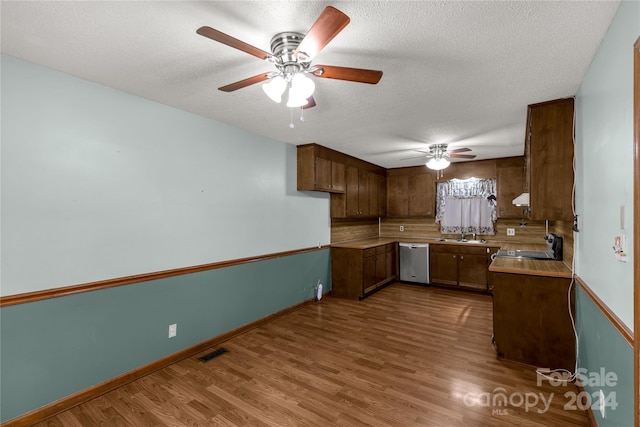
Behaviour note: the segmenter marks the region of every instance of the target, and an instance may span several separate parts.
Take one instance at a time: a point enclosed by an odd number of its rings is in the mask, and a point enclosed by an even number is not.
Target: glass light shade
[[[291,90],[289,92],[289,96],[287,104],[287,107],[301,107],[305,105],[309,101],[305,98],[295,96],[297,95]]]
[[[276,103],[280,103],[282,99],[282,95],[286,89],[287,84],[285,80],[282,76],[277,76],[272,78],[267,82],[262,85],[262,88],[267,95]]]
[[[315,89],[315,84],[313,80],[301,73],[296,73],[292,78],[291,82],[290,91],[290,98],[292,91],[295,98],[302,98],[306,100],[308,98],[312,95]]]
[[[427,167],[434,170],[441,170],[447,168],[450,164],[450,162],[444,158],[431,158],[426,164]]]

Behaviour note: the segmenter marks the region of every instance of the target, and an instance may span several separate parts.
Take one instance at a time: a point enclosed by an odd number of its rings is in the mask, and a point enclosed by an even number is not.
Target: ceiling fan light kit
[[[451,163],[444,157],[450,155],[447,151],[447,144],[436,144],[429,147],[429,151],[428,156],[432,157],[426,164],[427,167],[433,170],[439,171],[444,169],[448,167]]]
[[[307,103],[307,99],[312,95],[315,89],[315,83],[311,79],[300,73],[296,73],[291,78],[289,85],[289,96],[287,104],[288,107],[301,107]]]
[[[450,165],[450,162],[444,158],[440,157],[441,158],[433,158],[429,160],[426,164],[427,167],[433,170],[442,170],[446,168]]]
[[[284,94],[288,89],[287,107],[311,108],[316,105],[312,95],[315,89],[315,83],[306,74],[316,77],[373,84],[377,84],[382,76],[382,71],[323,65],[319,66],[311,66],[311,61],[350,21],[349,17],[337,9],[328,6],[323,11],[306,35],[298,32],[280,32],[271,39],[271,54],[212,28],[205,26],[198,29],[198,34],[237,49],[273,64],[278,70],[274,72],[264,73],[218,88],[222,91],[231,92],[261,82],[265,82],[262,86],[263,90],[272,101],[280,103]]]
[[[277,103],[280,103],[282,99],[282,96],[287,87],[287,82],[282,76],[278,75],[273,77],[268,81],[262,85],[262,89],[267,95],[270,99]]]
[[[457,158],[472,159],[476,157],[476,155],[466,154],[459,154],[462,153],[472,151],[468,148],[461,148],[450,150],[448,150],[448,144],[444,143],[439,144],[433,144],[428,146],[428,151],[414,150],[425,154],[419,157],[425,157],[429,159],[425,164],[428,168],[439,172],[435,175],[439,178],[442,177],[443,173],[442,171],[451,165],[449,158]],[[402,160],[410,160],[417,157],[413,157],[404,159]]]

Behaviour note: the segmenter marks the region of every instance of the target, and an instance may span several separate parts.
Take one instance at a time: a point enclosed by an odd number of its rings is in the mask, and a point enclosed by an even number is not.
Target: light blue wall
[[[330,243],[329,194],[296,191],[296,147],[3,55],[2,56],[1,203],[2,265],[0,289],[3,296],[309,247]],[[329,249],[324,249],[292,256],[2,308],[0,312],[0,420],[7,420],[103,381],[313,297],[318,279],[330,290]],[[178,323],[178,337],[167,339],[168,325]]]
[[[594,291],[625,323],[629,328],[633,329],[633,281],[634,257],[632,243],[634,222],[633,213],[633,46],[640,34],[640,3],[635,1],[623,1],[584,78],[576,96],[576,211],[579,216],[580,232],[575,234],[576,257],[576,272]],[[625,234],[628,240],[627,245],[628,261],[624,264],[615,259],[613,249],[614,237],[619,234]],[[620,209],[622,205],[626,211],[624,229],[620,225]]]
[[[314,246],[330,243],[329,198],[326,193],[296,191],[296,150],[294,146],[266,138],[223,124],[3,55],[1,59],[2,106],[1,211],[2,254],[1,295],[8,295],[126,276]]]
[[[634,222],[633,208],[633,45],[640,35],[640,3],[635,1],[623,1],[584,78],[576,96],[576,210],[579,217],[579,233],[574,233],[576,273],[629,328],[633,330],[633,281],[634,259],[632,243]],[[615,387],[598,384],[584,386],[590,396],[602,390],[605,396],[614,391],[617,409],[606,408],[604,418],[597,407],[592,408],[600,427],[633,425],[633,349],[580,288],[576,293],[576,320],[579,338],[578,351],[578,366],[590,373],[598,373],[601,369],[617,374],[619,381]],[[612,248],[614,237],[619,234],[627,235],[627,263],[616,261]],[[625,210],[625,222],[621,225],[620,206]]]
[[[0,309],[0,323],[2,330],[0,342],[0,420],[5,421],[79,391],[219,335],[245,324],[314,297],[316,284],[321,280],[325,292],[329,290],[330,268],[330,249],[323,249],[295,255],[140,283],[6,307]],[[168,339],[168,325],[177,323],[177,337]]]

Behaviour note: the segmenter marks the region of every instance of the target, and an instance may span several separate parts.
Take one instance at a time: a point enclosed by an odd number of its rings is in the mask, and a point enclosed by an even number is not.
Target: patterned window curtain
[[[495,195],[496,179],[483,179],[471,178],[466,180],[459,180],[455,179],[447,182],[437,183],[436,206],[436,223],[440,223],[441,233],[446,234],[476,234],[495,235],[495,222],[497,218]]]

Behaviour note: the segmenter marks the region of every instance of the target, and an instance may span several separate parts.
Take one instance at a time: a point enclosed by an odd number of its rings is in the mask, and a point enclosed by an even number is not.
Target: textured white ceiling
[[[226,1],[196,2],[142,1],[1,1],[1,52],[76,76],[292,144],[315,142],[385,167],[413,166],[424,162],[420,159],[401,160],[418,155],[412,149],[423,149],[426,143],[450,143],[451,148],[470,147],[479,159],[522,155],[527,104],[574,95],[617,9],[619,1],[463,1],[359,1],[337,2],[309,1]],[[305,122],[299,122],[299,109],[293,113],[295,129],[289,129],[291,110],[268,99],[258,84],[227,94],[216,88],[273,69],[271,65],[240,51],[195,34],[196,29],[205,24],[269,52],[271,36],[281,31],[307,31],[327,4],[336,7],[352,18],[350,24],[314,59],[313,63],[383,70],[384,74],[379,84],[373,85],[315,78],[317,107],[305,111]]]

